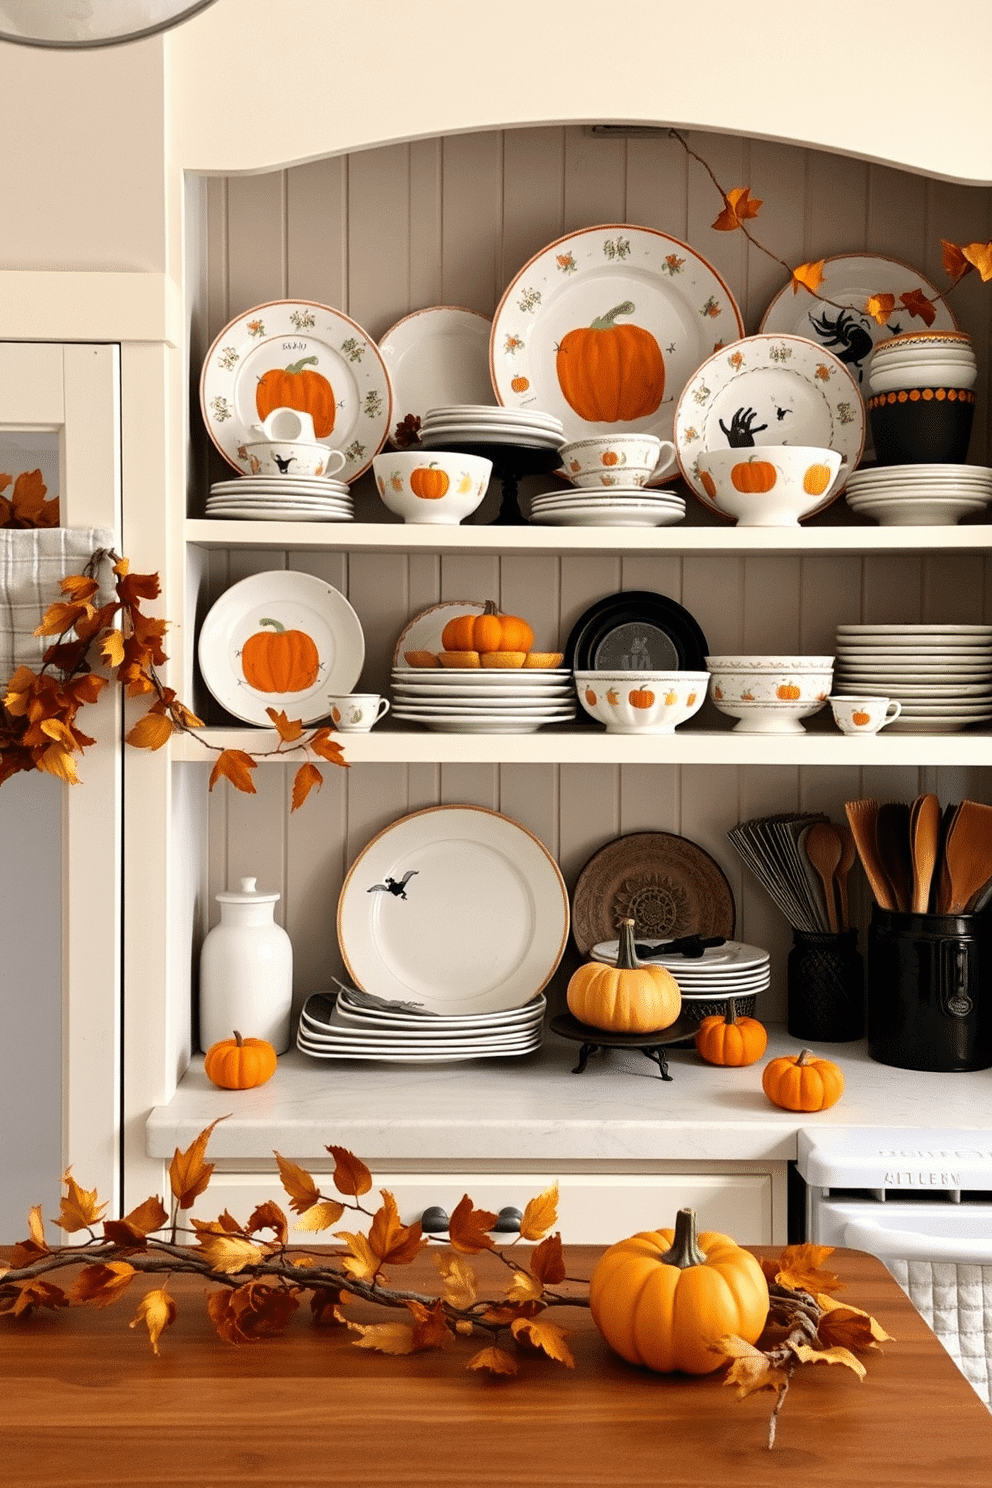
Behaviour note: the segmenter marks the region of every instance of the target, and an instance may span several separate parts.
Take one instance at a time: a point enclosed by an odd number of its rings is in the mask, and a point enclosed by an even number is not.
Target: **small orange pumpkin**
[[[655,694],[648,689],[633,689],[628,694],[628,700],[632,707],[638,709],[648,709],[652,707],[655,701]]]
[[[776,469],[770,462],[751,457],[748,461],[735,464],[731,470],[731,481],[736,490],[745,494],[767,492],[773,488],[777,479]]]
[[[776,689],[776,695],[780,700],[787,701],[794,701],[799,699],[801,695],[801,690],[796,684],[780,684]]]
[[[511,389],[515,392],[519,394],[527,391],[530,385],[528,378],[522,375],[516,375],[511,380]]]
[[[832,1061],[815,1057],[810,1050],[804,1048],[798,1056],[780,1056],[769,1061],[762,1074],[762,1087],[767,1097],[774,1104],[789,1111],[812,1112],[829,1108],[839,1100],[844,1088],[844,1077],[839,1067]]]
[[[592,1027],[620,1033],[650,1033],[669,1027],[676,1021],[681,1010],[681,992],[676,980],[667,969],[655,964],[638,964],[634,948],[634,921],[628,917],[620,923],[617,963],[591,962],[579,967],[569,981],[566,993],[567,1006],[576,1019]]]
[[[803,489],[807,494],[820,495],[825,491],[831,480],[831,472],[829,466],[822,464],[813,464],[807,468],[803,480]]]
[[[856,711],[852,713],[852,721],[857,726],[863,726],[869,724],[871,720],[870,714],[860,711]]]
[[[266,1040],[244,1037],[235,1029],[232,1038],[219,1041],[209,1048],[204,1058],[204,1070],[211,1082],[220,1088],[235,1090],[253,1088],[264,1083],[272,1076],[277,1066],[277,1053],[272,1044]]]
[[[332,386],[324,374],[311,370],[309,364],[318,365],[317,355],[310,355],[285,368],[271,368],[262,375],[256,389],[256,407],[262,422],[275,408],[286,407],[311,414],[313,420],[315,437],[319,440],[331,433],[335,425],[336,403]]]
[[[737,1017],[735,998],[727,998],[727,1012],[722,1016],[718,1014],[705,1017],[700,1023],[695,1036],[696,1050],[706,1062],[717,1066],[742,1067],[755,1063],[764,1053],[767,1046],[767,1031],[758,1020],[745,1016]]]
[[[442,646],[445,651],[512,652],[528,652],[533,646],[534,632],[528,623],[521,617],[500,613],[493,601],[487,601],[481,614],[471,613],[458,616],[447,622],[442,632]]]
[[[317,680],[320,667],[319,652],[313,639],[303,630],[287,630],[279,621],[269,618],[261,618],[259,626],[272,626],[272,630],[260,630],[248,638],[242,647],[241,664],[245,679],[257,692],[288,693],[308,690]]]
[[[700,473],[700,481],[708,497],[712,500],[716,500],[717,494],[716,484],[708,471],[702,470]]]
[[[433,463],[428,466],[418,466],[409,476],[411,491],[419,498],[428,500],[441,499],[448,491],[450,482],[447,473]]]
[[[636,305],[626,300],[592,322],[590,326],[573,329],[563,336],[556,356],[556,370],[562,393],[571,408],[586,422],[610,424],[633,421],[653,414],[662,403],[665,386],[665,367],[660,347],[651,332],[634,324],[616,324],[617,315],[633,315]]]
[[[601,457],[601,463],[607,467],[613,467],[619,463],[619,456],[615,451],[609,450],[604,453]]]

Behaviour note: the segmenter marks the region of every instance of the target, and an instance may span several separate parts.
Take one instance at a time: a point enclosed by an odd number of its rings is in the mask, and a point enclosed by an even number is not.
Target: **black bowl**
[[[976,400],[974,391],[954,388],[912,388],[875,394],[868,399],[868,412],[877,462],[882,465],[926,463],[949,463],[962,464],[966,462]]]

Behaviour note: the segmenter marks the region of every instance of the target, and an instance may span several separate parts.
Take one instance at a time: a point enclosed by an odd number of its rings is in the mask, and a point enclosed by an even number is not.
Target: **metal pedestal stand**
[[[518,483],[524,476],[549,474],[561,466],[560,451],[543,446],[509,445],[500,443],[444,441],[443,448],[452,452],[477,455],[493,461],[493,475],[501,482],[502,500],[499,512],[489,525],[522,525],[525,521],[518,504]]]
[[[572,1073],[580,1074],[585,1070],[589,1055],[604,1047],[637,1049],[658,1065],[661,1079],[670,1082],[673,1078],[668,1072],[665,1048],[692,1038],[698,1025],[683,1014],[670,1028],[645,1034],[629,1034],[608,1032],[583,1023],[570,1013],[555,1015],[550,1021],[550,1028],[562,1037],[580,1043],[581,1047],[578,1064],[573,1068]]]

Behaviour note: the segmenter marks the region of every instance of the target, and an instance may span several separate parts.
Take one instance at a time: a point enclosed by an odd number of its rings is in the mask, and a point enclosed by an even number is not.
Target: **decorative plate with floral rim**
[[[885,324],[880,325],[863,311],[870,296],[887,293],[896,296],[918,293],[932,299],[939,290],[917,270],[891,258],[867,255],[834,255],[825,260],[823,278],[819,286],[819,298],[790,280],[769,303],[759,327],[760,332],[796,334],[835,354],[849,368],[860,386],[864,386],[873,346],[880,341],[924,326],[905,306],[897,303]],[[958,324],[946,301],[937,300],[932,330],[954,330]]]
[[[281,299],[256,306],[229,323],[216,338],[205,358],[200,381],[200,405],[210,439],[231,466],[245,474],[251,473],[245,445],[260,436],[253,430],[276,407],[287,406],[313,415],[316,438],[330,448],[342,450],[347,460],[340,477],[351,482],[366,470],[385,443],[391,425],[393,393],[388,372],[378,348],[363,329],[340,311],[317,303]]]
[[[675,413],[674,439],[679,466],[685,479],[706,508],[728,519],[705,489],[697,461],[699,453],[726,448],[747,449],[762,445],[803,445],[837,450],[847,460],[847,476],[856,468],[864,449],[866,418],[864,402],[852,373],[837,356],[800,336],[757,334],[713,354],[696,370],[681,395]],[[839,496],[847,480],[844,474],[828,497],[814,511],[821,511]]]
[[[508,286],[495,313],[490,344],[490,371],[499,403],[512,408],[535,408],[561,417],[568,441],[600,433],[645,431],[671,440],[675,405],[681,390],[702,361],[714,350],[740,339],[745,329],[734,296],[712,266],[686,244],[654,229],[615,223],[587,228],[553,242],[525,264]]]

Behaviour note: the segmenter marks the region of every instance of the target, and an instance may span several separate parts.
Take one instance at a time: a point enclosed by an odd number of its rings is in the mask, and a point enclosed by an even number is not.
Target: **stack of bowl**
[[[977,364],[970,336],[963,331],[946,330],[905,332],[878,343],[873,350],[868,381],[868,410],[877,461],[881,465],[927,463],[962,463],[966,460],[974,411]]]
[[[709,696],[719,710],[739,720],[733,731],[755,733],[803,733],[804,729],[800,720],[813,715],[825,705],[831,692],[834,658],[830,656],[793,656],[728,655],[705,657],[710,673]]]

